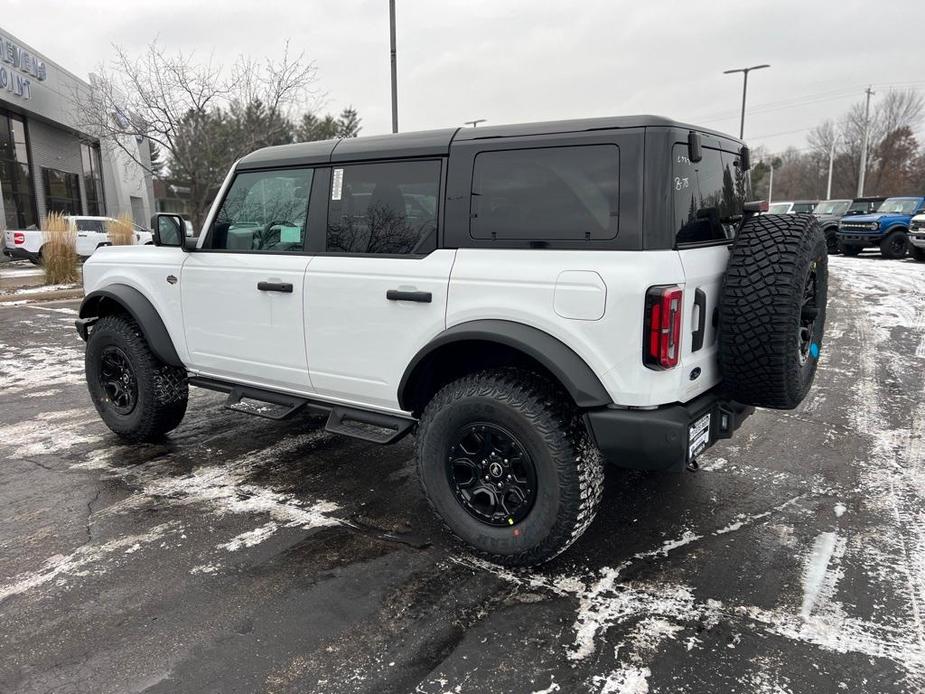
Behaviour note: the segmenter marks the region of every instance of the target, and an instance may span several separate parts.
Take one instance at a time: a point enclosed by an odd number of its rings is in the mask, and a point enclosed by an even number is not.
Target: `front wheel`
[[[101,318],[93,327],[88,338],[85,357],[85,371],[90,396],[101,418],[113,432],[131,442],[139,442],[156,440],[179,425],[185,414],[188,396],[187,374],[184,369],[164,364],[152,353],[136,323],[126,316],[114,315]]]
[[[914,245],[910,245],[909,249],[913,259],[919,262],[925,262],[925,248],[920,248]]]
[[[906,232],[902,230],[897,230],[888,234],[882,241],[880,245],[880,249],[882,257],[890,259],[901,259],[906,256],[909,243]]]
[[[499,369],[466,376],[442,388],[424,410],[417,438],[417,470],[422,489],[432,508],[455,535],[493,562],[510,566],[530,566],[548,561],[567,549],[588,528],[596,513],[603,490],[603,462],[566,395],[538,375],[515,369]]]
[[[827,250],[830,255],[834,255],[838,254],[840,250],[840,246],[837,239],[837,227],[830,227],[824,230],[827,248]]]
[[[839,244],[839,251],[843,254],[849,256],[858,256],[862,250],[862,247],[855,245]]]

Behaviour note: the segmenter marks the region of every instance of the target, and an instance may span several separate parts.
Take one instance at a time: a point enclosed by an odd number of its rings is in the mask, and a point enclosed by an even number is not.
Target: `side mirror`
[[[749,148],[745,145],[743,145],[740,150],[740,171],[744,172],[748,171],[751,167],[750,160],[750,152]]]
[[[694,131],[689,131],[688,138],[688,160],[693,163],[700,162],[702,159],[702,139],[700,134]]]
[[[179,247],[185,250],[189,250],[184,242],[185,240],[185,226],[184,221],[180,215],[168,213],[159,213],[152,216],[151,223],[153,242],[155,246],[175,247]]]

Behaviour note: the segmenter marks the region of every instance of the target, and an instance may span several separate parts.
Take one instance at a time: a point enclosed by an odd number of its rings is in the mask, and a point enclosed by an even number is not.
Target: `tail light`
[[[24,233],[20,232],[13,232],[13,241],[15,245],[21,245],[25,243],[25,237]]]
[[[659,370],[672,368],[678,365],[680,355],[683,295],[682,289],[674,285],[652,287],[646,292],[644,341],[643,348],[643,362],[649,368]]]

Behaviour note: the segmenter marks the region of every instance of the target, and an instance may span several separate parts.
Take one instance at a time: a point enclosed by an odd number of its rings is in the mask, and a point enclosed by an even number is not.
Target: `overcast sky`
[[[722,75],[726,69],[769,62],[773,67],[751,74],[745,139],[775,150],[804,145],[807,131],[825,118],[840,116],[870,83],[881,93],[891,86],[925,90],[925,61],[913,38],[925,25],[923,0],[895,0],[877,5],[857,0],[747,2],[742,0],[635,1],[449,0],[398,0],[399,129],[416,130],[457,125],[479,117],[498,123],[637,113],[655,113],[738,134],[742,75]],[[285,38],[315,60],[328,111],[353,104],[363,120],[363,135],[390,131],[388,0],[122,0],[5,0],[0,26],[82,78],[112,57],[112,44],[140,48],[157,36],[163,45],[230,63],[242,52],[257,57],[278,56]],[[888,29],[894,41],[875,32]]]

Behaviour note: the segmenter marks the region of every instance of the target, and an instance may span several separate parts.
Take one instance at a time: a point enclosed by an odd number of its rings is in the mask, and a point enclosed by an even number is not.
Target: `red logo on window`
[[[21,245],[25,243],[25,237],[24,233],[20,232],[15,232],[13,235],[13,240],[15,245]]]

